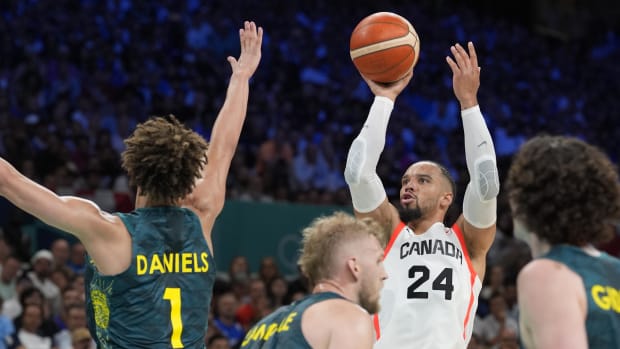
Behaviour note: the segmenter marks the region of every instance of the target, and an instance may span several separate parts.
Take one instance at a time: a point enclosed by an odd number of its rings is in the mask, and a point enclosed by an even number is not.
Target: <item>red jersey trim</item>
[[[384,251],[384,260],[386,256],[387,256],[391,249],[396,239],[401,232],[404,228],[405,227],[405,223],[401,221],[397,226],[392,232],[390,239]],[[377,341],[380,337],[380,328],[378,314],[373,315],[373,322],[375,330],[375,334]]]
[[[391,249],[396,239],[405,226],[405,223],[401,221],[397,226],[392,232],[391,237],[384,251],[384,258],[387,256]]]
[[[376,340],[378,340],[380,337],[380,330],[378,314],[374,314],[373,317],[373,324],[374,324]]]
[[[471,262],[471,260],[464,240],[464,236],[461,230],[457,224],[452,225],[452,229],[456,234],[462,249],[471,276],[470,279],[470,297],[468,306],[466,314],[463,322],[464,326],[463,329],[463,338],[466,339],[466,334],[467,328],[470,318],[471,312],[475,298],[473,288],[477,274]]]

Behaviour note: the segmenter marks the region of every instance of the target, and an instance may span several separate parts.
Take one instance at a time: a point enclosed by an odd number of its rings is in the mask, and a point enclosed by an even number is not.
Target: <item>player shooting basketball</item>
[[[469,43],[468,52],[458,44],[451,47],[453,58],[447,57],[447,62],[452,71],[454,92],[460,104],[465,137],[465,152],[470,180],[464,195],[463,213],[451,228],[445,227],[442,222],[455,196],[455,184],[446,168],[432,161],[423,161],[412,164],[403,175],[398,207],[390,203],[376,169],[385,142],[387,125],[395,100],[409,82],[411,75],[388,86],[365,79],[374,94],[375,98],[364,126],[350,147],[344,176],[349,186],[356,217],[373,217],[386,226],[385,241],[389,241],[385,253],[385,264],[388,275],[381,297],[381,310],[374,323],[378,339],[375,348],[465,348],[471,336],[478,295],[484,275],[486,255],[494,239],[496,227],[496,197],[500,189],[493,143],[478,105],[477,94],[480,82],[480,71],[473,43]]]

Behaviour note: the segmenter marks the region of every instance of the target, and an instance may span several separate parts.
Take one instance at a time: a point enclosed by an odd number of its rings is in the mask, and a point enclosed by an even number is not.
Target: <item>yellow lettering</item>
[[[161,273],[196,273],[201,272],[205,273],[209,271],[210,267],[208,258],[209,258],[208,252],[186,252],[182,253],[177,253],[155,254],[149,257],[145,255],[139,254],[136,255],[136,271],[137,275],[153,274],[158,272]]]
[[[191,267],[192,259],[191,261],[192,255],[191,253],[182,253],[182,267],[181,272],[184,273],[191,273],[192,271]]]
[[[265,329],[266,325],[264,324],[260,325],[257,329],[256,328],[253,335],[252,338],[253,341],[259,340],[263,338],[265,334]]]
[[[164,254],[162,258],[163,258],[163,264],[165,271],[165,272],[169,273],[173,272],[173,266],[174,254],[172,253],[168,253],[170,254]]]
[[[608,286],[606,288],[610,302],[610,307],[614,309],[616,312],[620,313],[620,291],[617,290],[612,287]]]
[[[198,266],[198,257],[197,253],[193,253],[193,271],[196,272],[200,271],[200,268]]]
[[[203,266],[201,270],[203,272],[208,272],[209,268],[208,258],[208,254],[206,252],[202,252],[201,254],[201,258],[203,265]]]
[[[297,314],[297,312],[292,312],[281,322],[279,328],[278,327],[278,332],[288,331],[289,329],[289,325],[294,319]]]
[[[274,323],[270,324],[264,337],[264,340],[267,341],[271,336],[277,332],[278,328],[278,324],[277,323]]]
[[[591,293],[593,300],[597,306],[603,310],[612,310],[620,314],[620,290],[614,288],[610,286],[594,285],[591,289]]]
[[[155,254],[152,257],[150,271],[149,269],[149,274],[153,274],[155,270],[156,271],[159,271],[160,273],[164,273],[164,271],[163,266],[159,257],[159,255]]]
[[[148,263],[147,257],[143,255],[136,255],[136,263],[137,275],[143,275],[145,274],[147,269]]]
[[[591,289],[591,293],[594,301],[601,309],[605,310],[609,310],[610,306],[609,298],[607,296],[604,287],[600,285],[594,285]],[[601,297],[601,294],[603,294],[603,297]]]
[[[247,345],[252,339],[252,337],[256,329],[254,328],[253,328],[249,330],[249,331],[246,335],[243,342],[242,343],[242,347]]]

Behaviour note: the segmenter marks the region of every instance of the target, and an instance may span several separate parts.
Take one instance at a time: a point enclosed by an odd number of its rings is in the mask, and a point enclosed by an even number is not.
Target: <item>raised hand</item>
[[[453,55],[454,59],[448,56],[446,60],[453,73],[453,87],[455,95],[461,105],[461,109],[466,109],[474,106],[478,104],[477,97],[477,92],[480,85],[480,70],[475,49],[473,43],[469,41],[468,46],[469,53],[458,43],[450,48]]]
[[[233,71],[233,75],[240,75],[249,79],[253,75],[257,68],[261,58],[261,50],[263,34],[263,30],[262,27],[257,27],[253,21],[244,21],[244,28],[239,30],[241,52],[238,60],[231,56],[227,57],[227,59],[231,66]]]
[[[375,82],[367,78],[362,75],[362,77],[368,85],[372,92],[376,96],[381,96],[386,97],[394,101],[409,83],[414,73],[410,72],[399,80],[391,83],[381,83]]]

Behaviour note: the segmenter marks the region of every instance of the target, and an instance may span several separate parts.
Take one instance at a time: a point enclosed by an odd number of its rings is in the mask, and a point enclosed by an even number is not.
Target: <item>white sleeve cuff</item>
[[[390,113],[393,108],[394,104],[394,101],[386,97],[382,96],[375,96],[374,103],[378,103],[386,105],[384,106],[390,109]]]
[[[475,106],[465,109],[461,111],[461,116],[464,117],[475,114],[481,114],[481,111],[479,105],[475,105]]]

